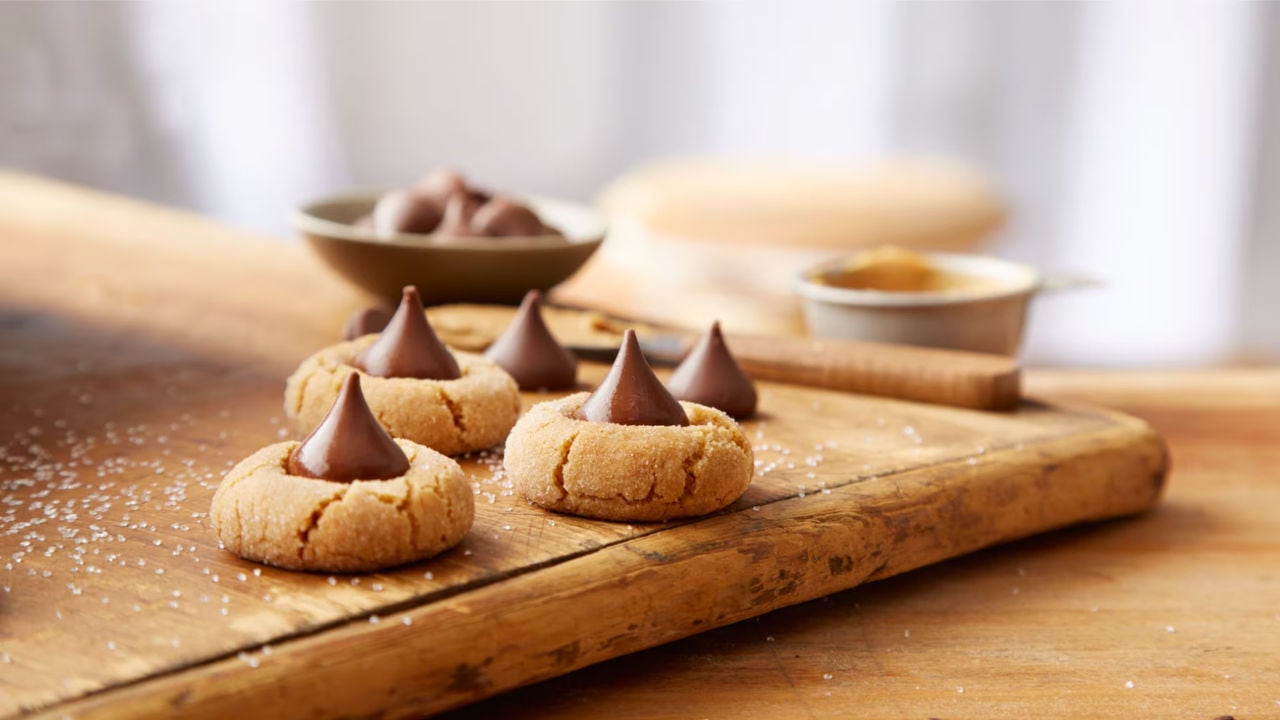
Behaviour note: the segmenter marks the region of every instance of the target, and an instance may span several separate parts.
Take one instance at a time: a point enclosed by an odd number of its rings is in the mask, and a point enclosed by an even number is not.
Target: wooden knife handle
[[[726,335],[726,342],[745,371],[755,379],[817,387],[929,403],[984,410],[1009,410],[1018,406],[1020,399],[1020,369],[1015,359],[1004,356],[909,346],[841,340],[745,335]]]

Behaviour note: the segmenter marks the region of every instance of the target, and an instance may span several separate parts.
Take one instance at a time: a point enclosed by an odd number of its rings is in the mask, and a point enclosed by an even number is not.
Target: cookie
[[[740,427],[722,411],[692,403],[681,403],[690,423],[684,426],[626,425],[583,420],[574,417],[590,394],[578,393],[562,399],[537,404],[516,424],[507,441],[504,465],[508,476],[526,499],[547,509],[602,519],[622,521],[656,521],[700,515],[719,510],[740,497],[749,484],[754,471],[752,447]]]
[[[325,348],[305,360],[286,383],[284,410],[300,432],[307,433],[318,424],[334,401],[346,376],[359,371],[366,400],[382,426],[394,437],[407,439],[450,456],[486,448],[501,442],[515,422],[520,410],[520,399],[515,381],[498,366],[480,355],[453,350],[462,377],[453,380],[377,377],[361,372],[351,364],[358,353],[375,342],[378,336],[371,335]]]
[[[287,474],[286,465],[298,442],[282,442],[263,448],[231,469],[214,495],[210,519],[223,547],[240,557],[288,569],[336,572],[372,571],[428,558],[458,543],[470,529],[474,515],[473,489],[458,463],[426,447],[404,440],[395,440],[411,465],[403,476],[383,480],[331,481]]]

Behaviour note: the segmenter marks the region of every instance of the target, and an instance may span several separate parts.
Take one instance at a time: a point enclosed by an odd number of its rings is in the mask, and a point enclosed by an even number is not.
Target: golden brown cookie
[[[502,441],[515,422],[520,410],[520,399],[515,381],[503,370],[482,356],[465,352],[452,351],[463,376],[454,380],[378,377],[360,373],[365,399],[382,426],[394,437],[408,439],[448,455],[454,455],[490,447]],[[318,424],[333,403],[346,376],[358,370],[350,364],[358,353],[377,339],[376,334],[325,348],[305,360],[287,381],[284,406],[287,415],[304,434]]]
[[[740,427],[724,413],[702,405],[681,403],[689,418],[689,426],[624,425],[580,420],[573,416],[590,394],[584,392],[534,406],[516,425],[507,440],[504,466],[515,487],[530,501],[548,509],[602,519],[626,521],[655,521],[706,514],[729,505],[747,489],[754,471],[752,448]]]
[[[430,449],[405,440],[395,440],[407,457],[411,466],[403,476],[389,479],[339,482],[289,475],[284,468],[297,442],[282,442],[263,448],[234,467],[223,480],[214,497],[209,517],[224,549],[244,558],[289,569],[340,572],[373,571],[431,557],[458,543],[470,529],[474,515],[473,491],[465,474],[455,461]]]

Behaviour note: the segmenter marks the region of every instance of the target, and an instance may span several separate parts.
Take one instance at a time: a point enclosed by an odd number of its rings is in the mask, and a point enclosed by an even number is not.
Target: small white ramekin
[[[1047,286],[1041,274],[1031,266],[991,257],[948,253],[924,253],[929,263],[938,270],[987,280],[978,289],[914,292],[850,289],[823,284],[815,278],[850,265],[851,257],[842,257],[823,262],[804,270],[797,279],[796,290],[803,299],[804,318],[811,336],[841,338],[955,349],[1015,356],[1021,343],[1030,298]]]

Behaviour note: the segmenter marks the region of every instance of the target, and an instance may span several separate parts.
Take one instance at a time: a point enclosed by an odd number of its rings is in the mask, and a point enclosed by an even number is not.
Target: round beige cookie
[[[723,412],[699,404],[682,402],[691,424],[687,426],[633,426],[585,421],[572,417],[590,394],[584,392],[534,406],[516,425],[507,440],[504,465],[516,488],[530,501],[548,509],[596,518],[625,521],[656,521],[705,514],[723,508],[742,495],[750,483],[754,470],[752,448],[740,427]]]
[[[302,433],[310,432],[321,421],[332,405],[347,375],[358,371],[366,402],[378,420],[392,437],[408,439],[450,456],[490,447],[502,441],[514,424],[520,412],[520,399],[516,383],[505,371],[481,355],[452,350],[462,375],[456,380],[375,377],[360,371],[350,364],[358,353],[377,339],[375,334],[325,348],[306,359],[287,381],[284,406],[286,413]]]
[[[291,475],[285,471],[287,460],[298,443],[293,441],[266,446],[237,465],[226,475],[213,498],[210,516],[214,529],[224,548],[243,558],[289,569],[338,572],[373,571],[431,557],[458,543],[470,529],[474,515],[473,491],[465,474],[455,461],[430,449],[405,440],[396,440],[411,464],[405,475],[392,479],[337,482]]]

